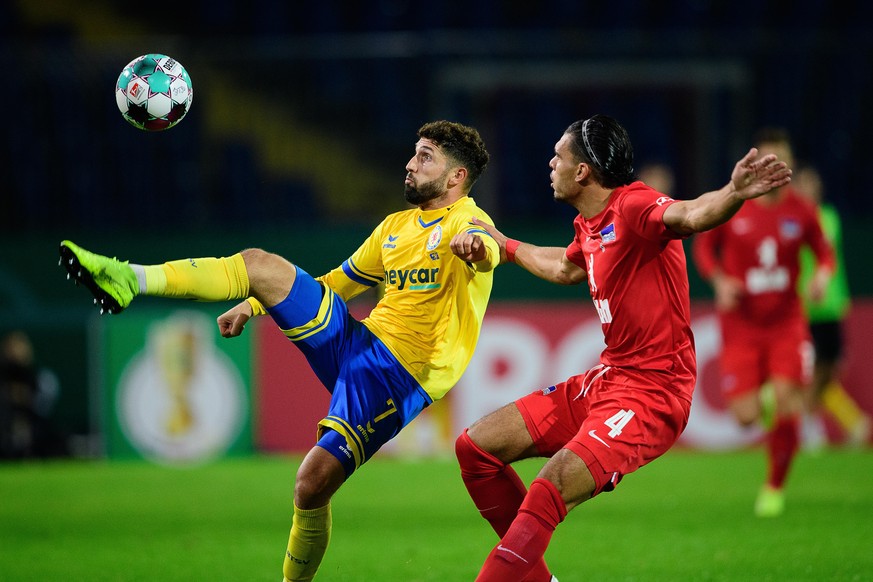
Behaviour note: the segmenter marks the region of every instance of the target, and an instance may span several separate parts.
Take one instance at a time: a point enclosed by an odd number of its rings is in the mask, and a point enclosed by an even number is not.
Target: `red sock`
[[[460,465],[462,478],[470,496],[483,517],[489,522],[499,537],[504,537],[517,515],[527,493],[526,487],[513,468],[483,450],[472,441],[465,430],[456,441],[456,454]],[[550,581],[551,575],[544,560],[540,559],[524,580],[528,582]]]
[[[779,489],[783,487],[792,462],[799,448],[799,426],[798,417],[782,417],[776,419],[776,423],[767,438],[768,459],[769,465],[767,482],[771,487]]]
[[[456,441],[456,453],[460,466],[462,479],[470,496],[482,515],[491,525],[500,538],[508,531],[527,493],[526,487],[512,467],[505,464],[480,448],[472,441],[465,430]]]
[[[555,528],[566,516],[566,506],[556,487],[550,481],[539,478],[534,480],[518,514],[509,530],[488,556],[477,578],[477,582],[506,582],[524,579],[543,557]]]

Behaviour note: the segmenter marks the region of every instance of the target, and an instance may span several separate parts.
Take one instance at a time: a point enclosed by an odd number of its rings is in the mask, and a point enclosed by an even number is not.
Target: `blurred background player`
[[[819,416],[822,409],[834,419],[840,428],[847,443],[854,446],[861,446],[869,441],[871,429],[871,418],[864,413],[842,385],[840,378],[840,365],[844,351],[844,322],[851,308],[851,298],[842,247],[842,222],[836,208],[825,199],[821,176],[815,167],[806,165],[797,169],[793,178],[793,183],[797,191],[817,207],[819,221],[825,236],[835,252],[835,269],[822,297],[818,301],[809,295],[810,282],[818,267],[815,255],[808,247],[801,248],[801,266],[798,287],[809,323],[815,351],[815,362],[811,387],[808,393],[808,407],[810,418],[809,445],[814,448],[823,445],[826,437],[823,433]]]
[[[457,123],[439,120],[420,127],[414,155],[406,165],[405,198],[414,208],[389,215],[342,265],[317,279],[278,255],[251,248],[229,257],[185,259],[157,265],[133,265],[91,253],[66,240],[61,245],[62,264],[72,276],[86,285],[105,310],[118,314],[139,294],[210,301],[245,299],[217,319],[223,337],[239,336],[252,315],[269,314],[285,335],[299,348],[332,397],[327,415],[318,424],[318,440],[299,466],[294,489],[294,515],[283,567],[285,581],[312,581],[323,558],[331,535],[331,498],[350,475],[423,410],[453,387],[472,358],[493,283],[493,269],[499,262],[499,249],[490,235],[470,221],[475,217],[490,220],[468,194],[490,159],[477,130]],[[375,286],[384,281],[384,293],[367,318],[359,322],[350,316],[346,301]],[[288,410],[288,422],[294,422],[294,410]]]
[[[31,339],[25,331],[17,329],[4,333],[0,340],[0,458],[5,459],[39,458],[62,456],[69,454],[67,439],[52,422],[50,416],[60,394],[60,384],[54,372],[38,365]]]
[[[477,421],[459,436],[455,445],[464,483],[477,508],[501,539],[486,559],[477,579],[481,582],[548,582],[552,577],[543,559],[553,532],[569,510],[600,493],[612,491],[623,477],[664,454],[676,442],[687,424],[696,377],[696,354],[690,322],[689,282],[682,238],[727,221],[746,200],[790,181],[790,170],[773,156],[760,156],[752,149],[735,166],[728,185],[689,201],[676,201],[633,178],[633,148],[625,129],[613,118],[599,114],[571,124],[560,137],[549,165],[554,198],[576,208],[575,237],[568,247],[541,247],[509,239],[490,225],[480,224],[499,243],[503,260],[516,263],[538,277],[557,284],[578,284],[586,281],[601,323],[606,345],[598,365],[559,384],[536,390]],[[527,490],[510,463],[529,457],[550,457]]]
[[[675,174],[672,168],[665,163],[659,162],[651,162],[642,166],[638,173],[638,180],[655,190],[661,193],[671,196],[675,196]]]
[[[814,208],[798,195],[789,184],[745,204],[731,221],[697,238],[693,246],[693,256],[701,276],[712,284],[721,328],[721,387],[733,415],[741,425],[769,424],[767,437],[768,473],[755,504],[755,514],[764,517],[780,515],[784,509],[783,487],[799,445],[800,420],[805,407],[804,392],[811,379],[813,353],[808,326],[797,290],[800,248],[807,245],[817,257],[819,267],[809,281],[809,297],[820,299],[834,267],[834,255],[822,232]],[[763,128],[753,142],[762,154],[774,154],[789,164],[793,164],[793,153],[787,132],[779,128]],[[772,385],[773,399],[772,421],[765,422],[759,391],[764,385]]]

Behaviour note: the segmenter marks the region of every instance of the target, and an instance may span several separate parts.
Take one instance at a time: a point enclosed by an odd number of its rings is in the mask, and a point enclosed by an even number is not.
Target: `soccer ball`
[[[193,98],[193,88],[191,80],[185,68],[173,58],[160,54],[146,54],[135,59],[126,65],[118,78],[115,91],[116,103],[124,118],[135,127],[148,131],[160,131],[172,127],[182,120],[190,108]]]

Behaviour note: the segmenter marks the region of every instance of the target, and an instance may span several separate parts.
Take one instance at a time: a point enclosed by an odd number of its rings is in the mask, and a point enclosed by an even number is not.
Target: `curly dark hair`
[[[489,156],[479,132],[474,128],[455,122],[441,120],[427,123],[418,130],[417,137],[427,139],[438,145],[446,155],[467,169],[468,175],[465,186],[468,191],[484,171],[489,161]]]
[[[572,137],[571,149],[576,158],[591,165],[596,181],[605,187],[614,188],[631,183],[634,179],[633,160],[633,148],[626,130],[614,119],[606,115],[598,114],[586,120],[579,120],[570,125],[564,132]]]

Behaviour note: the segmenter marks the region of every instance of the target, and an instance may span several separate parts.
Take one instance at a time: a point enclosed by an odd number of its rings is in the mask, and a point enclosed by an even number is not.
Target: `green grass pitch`
[[[616,581],[873,580],[873,451],[831,450],[815,456],[804,453],[797,459],[789,482],[786,515],[772,520],[753,517],[752,504],[765,467],[762,450],[710,453],[676,450],[624,479],[616,491],[591,500],[574,510],[556,531],[546,559],[561,582],[603,579]],[[282,560],[290,523],[292,484],[299,458],[262,456],[227,460],[191,468],[169,468],[141,462],[101,462],[85,461],[0,464],[0,579],[7,581],[280,581]],[[472,581],[496,538],[468,500],[454,459],[404,460],[378,456],[355,475],[333,500],[333,537],[317,581]],[[518,464],[520,474],[529,483],[542,461]]]

